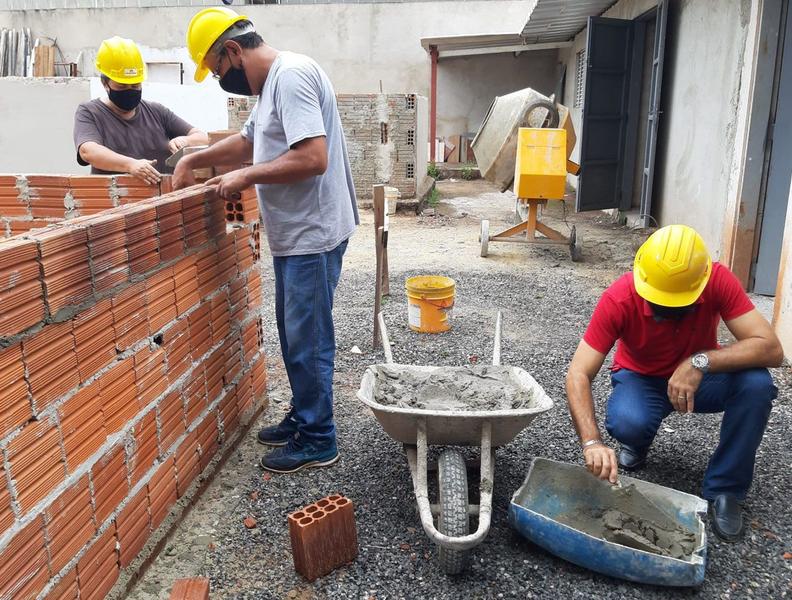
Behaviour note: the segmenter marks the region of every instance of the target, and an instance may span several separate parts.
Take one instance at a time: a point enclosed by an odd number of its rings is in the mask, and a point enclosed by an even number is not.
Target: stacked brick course
[[[260,312],[261,301],[257,223],[226,229],[225,205],[209,187],[197,186],[182,191],[120,204],[97,214],[67,220],[0,242],[0,440],[0,598],[76,598],[103,598],[186,493],[222,447],[228,448],[264,403],[266,379]],[[0,203],[21,202],[0,191]],[[24,177],[27,184],[43,186],[36,178]],[[49,202],[26,204],[43,211]],[[94,188],[80,178],[83,190]]]
[[[158,195],[167,190],[160,185],[149,185],[134,177],[126,175],[102,176],[36,175],[0,175],[0,238],[12,236],[68,219],[80,216],[93,215],[108,209],[132,203]]]

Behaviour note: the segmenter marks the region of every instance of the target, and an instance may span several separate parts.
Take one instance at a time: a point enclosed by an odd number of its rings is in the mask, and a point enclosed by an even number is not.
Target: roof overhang
[[[550,43],[560,41],[570,41],[581,31],[585,28],[589,17],[599,15],[616,3],[615,0],[537,0],[535,5],[520,35],[528,43]]]
[[[571,42],[566,41],[534,44],[526,43],[519,34],[492,34],[458,35],[422,38],[421,43],[422,47],[428,52],[434,47],[438,52],[438,57],[449,57],[468,56],[499,53],[513,53],[551,49],[570,46]]]
[[[600,15],[617,1],[615,0],[532,0],[532,5],[527,22],[520,33],[455,35],[421,38],[421,45],[428,53],[433,48],[437,49],[438,57],[468,56],[498,53],[512,53],[570,47],[575,36],[586,27],[588,17]]]

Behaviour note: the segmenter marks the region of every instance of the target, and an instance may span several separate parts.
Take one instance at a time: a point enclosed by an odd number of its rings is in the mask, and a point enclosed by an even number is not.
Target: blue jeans
[[[705,374],[694,398],[694,413],[724,413],[721,424],[719,443],[708,464],[702,487],[702,496],[710,501],[718,494],[730,494],[743,501],[751,485],[756,454],[768,420],[773,400],[777,397],[777,390],[767,369],[757,368],[730,373]],[[613,390],[607,405],[606,430],[617,440],[640,451],[646,450],[651,444],[663,419],[674,410],[667,396],[667,379],[642,375],[622,368],[612,374]]]
[[[323,449],[335,443],[335,427],[333,419],[333,381],[335,350],[335,340],[332,313],[334,293],[340,277],[343,257],[349,241],[344,241],[334,249],[324,253],[294,256],[274,257],[276,319],[282,354],[292,393],[292,407],[291,416],[296,422],[300,439]]]

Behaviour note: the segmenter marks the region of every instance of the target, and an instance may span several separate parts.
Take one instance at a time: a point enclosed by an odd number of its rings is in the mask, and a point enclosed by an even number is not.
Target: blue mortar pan
[[[695,533],[695,549],[688,560],[677,559],[625,546],[599,538],[558,520],[574,523],[581,516],[603,511],[611,507],[614,492],[611,485],[590,475],[584,467],[536,457],[532,462],[524,483],[513,495],[509,510],[509,521],[514,528],[529,540],[553,554],[577,565],[605,575],[641,583],[665,586],[696,586],[702,583],[705,575],[707,541],[705,527],[700,515],[706,513],[707,503],[701,498],[665,487],[628,477],[620,477],[621,486],[632,484],[657,508],[684,527]]]

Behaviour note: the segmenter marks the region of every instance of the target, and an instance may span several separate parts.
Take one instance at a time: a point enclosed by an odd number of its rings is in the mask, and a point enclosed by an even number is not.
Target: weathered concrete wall
[[[531,87],[546,95],[552,94],[556,84],[557,50],[525,52],[517,56],[512,53],[481,55],[462,57],[440,58],[438,65],[438,112],[437,131],[439,136],[474,133],[478,130],[494,97],[507,94],[526,87]]]
[[[792,211],[787,211],[785,226],[785,232],[780,261],[778,284],[775,299],[773,324],[784,349],[785,356],[792,357],[792,255]]]
[[[657,216],[661,225],[677,222],[689,224],[699,231],[713,254],[720,255],[723,226],[730,177],[733,169],[739,168],[739,157],[735,156],[735,143],[739,111],[740,85],[749,18],[750,2],[721,2],[717,0],[699,0],[695,2],[673,2],[669,15],[669,33],[663,89],[664,112],[661,117],[659,147],[663,155],[658,155],[656,198]]]
[[[238,7],[238,11],[250,17],[268,42],[276,47],[304,53],[315,57],[327,71],[338,93],[378,93],[381,81],[384,93],[414,92],[428,97],[430,62],[427,54],[420,45],[420,37],[478,33],[513,33],[522,29],[530,11],[530,4],[519,0],[465,1],[463,10],[455,10],[455,4],[447,2],[419,2],[384,4],[261,5]],[[83,65],[92,65],[95,51],[102,40],[111,35],[134,38],[141,45],[145,60],[181,60],[185,68],[185,82],[192,82],[194,68],[184,48],[186,28],[197,7],[185,8],[70,9],[0,12],[0,27],[30,27],[33,34],[55,37],[67,60],[76,60],[83,51]]]
[[[741,79],[745,45],[750,25],[750,2],[722,2],[718,0],[670,1],[662,92],[660,130],[655,176],[654,213],[661,225],[677,222],[689,224],[699,230],[714,256],[720,253],[724,215],[732,172],[739,167],[739,157],[735,156],[735,135],[738,123]],[[586,29],[575,38],[573,47],[559,52],[568,67],[564,99],[571,108],[574,99],[576,53],[585,47],[587,34]],[[649,10],[657,3],[653,0],[623,0],[604,13],[606,17],[632,19]],[[577,132],[581,132],[581,109],[572,107],[572,116]],[[573,154],[573,161],[579,158],[579,143]],[[569,176],[570,185],[576,186],[577,178]]]
[[[77,165],[73,137],[74,114],[79,104],[105,94],[98,78],[48,78],[44,79],[0,78],[0,148],[7,150],[0,153],[0,172],[21,173],[25,172],[74,174],[87,173],[89,168]],[[216,86],[197,87],[148,82],[144,87],[144,98],[163,103],[196,127],[209,131],[227,128],[226,94]]]
[[[75,110],[80,103],[90,99],[90,81],[86,79],[42,79],[0,78],[0,168],[0,172],[84,173],[88,170],[77,165],[72,137]]]

